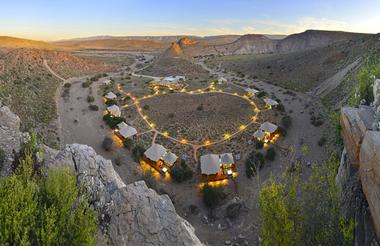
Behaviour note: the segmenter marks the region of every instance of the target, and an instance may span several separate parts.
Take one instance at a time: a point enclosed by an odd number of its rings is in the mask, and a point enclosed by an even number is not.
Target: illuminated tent
[[[170,166],[171,166],[175,163],[178,158],[176,155],[170,152],[168,152],[162,157],[164,158],[162,158],[165,163]]]
[[[166,148],[159,144],[153,144],[152,146],[145,151],[144,155],[149,159],[155,162],[156,162],[162,158],[166,153],[167,152]]]
[[[234,159],[232,153],[225,153],[220,155],[221,159],[221,163],[224,164],[232,164],[234,163]]]
[[[274,124],[269,122],[264,122],[266,123],[261,124],[260,129],[265,132],[271,134],[273,134],[278,128],[278,126]]]
[[[200,157],[201,167],[201,173],[207,175],[213,175],[217,174],[220,170],[220,168],[219,155],[213,154],[208,154]]]
[[[272,99],[268,98],[265,98],[263,99],[266,104],[270,107],[277,106],[279,103],[276,101]]]
[[[118,133],[124,138],[132,137],[133,136],[137,134],[137,130],[134,128],[128,125],[124,122],[121,122],[121,123],[117,125],[118,130],[119,129]]]
[[[121,112],[119,107],[117,105],[113,105],[108,107],[107,106],[107,110],[111,115],[119,117],[121,116]]]
[[[263,140],[265,137],[265,133],[264,131],[259,129],[260,130],[255,131],[255,134],[254,132],[253,137],[259,140]]]
[[[112,100],[117,98],[117,96],[112,92],[108,92],[104,97],[109,100]]]

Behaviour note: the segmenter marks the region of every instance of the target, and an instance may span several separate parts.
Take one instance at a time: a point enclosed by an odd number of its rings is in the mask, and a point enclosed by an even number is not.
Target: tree
[[[223,191],[222,187],[213,187],[207,184],[205,184],[203,188],[203,201],[206,206],[211,209],[212,209],[218,206],[220,203],[225,197],[224,191]]]
[[[123,140],[123,143],[124,147],[128,149],[129,150],[130,150],[133,144],[133,142],[131,138],[127,138]]]
[[[263,245],[352,245],[353,233],[354,226],[353,221],[344,217],[342,213],[340,191],[335,182],[335,178],[339,161],[336,155],[331,155],[333,156],[321,165],[314,165],[311,174],[308,179],[304,181],[300,181],[300,165],[297,165],[296,172],[289,173],[285,173],[281,182],[276,182],[272,179],[268,184],[263,186],[260,192],[259,199],[260,233],[263,240]]]
[[[135,162],[139,162],[142,157],[143,157],[144,153],[146,150],[145,148],[140,145],[136,145],[132,150],[132,156]]]
[[[6,155],[4,150],[0,147],[0,170],[5,161]]]
[[[113,141],[110,137],[105,137],[102,143],[102,146],[104,150],[109,151],[112,149]]]
[[[193,171],[187,166],[186,162],[182,160],[180,165],[176,165],[171,168],[171,172],[170,172],[172,179],[176,182],[180,183],[189,179],[193,176]]]
[[[249,155],[245,162],[246,170],[246,174],[248,178],[250,178],[254,175],[255,175],[258,170],[261,169],[265,162],[264,157],[262,154],[263,153],[252,151]]]
[[[274,148],[273,147],[269,147],[271,148],[268,148],[265,156],[265,159],[270,160],[274,160],[275,158],[276,153]]]

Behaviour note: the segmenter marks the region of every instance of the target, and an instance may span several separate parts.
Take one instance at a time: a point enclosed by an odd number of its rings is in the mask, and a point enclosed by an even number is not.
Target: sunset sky
[[[287,1],[283,0],[205,0],[170,1],[166,0],[105,0],[101,1],[91,0],[80,1],[68,0],[64,1],[40,0],[29,1],[25,0],[16,0],[1,2],[0,29],[0,35],[4,35],[43,40],[53,40],[101,35],[116,35],[120,36],[137,35],[202,35],[239,34],[254,33],[277,34],[287,34],[301,32],[308,29],[339,30],[357,32],[376,33],[380,32],[380,0],[320,0],[316,1],[302,0]]]

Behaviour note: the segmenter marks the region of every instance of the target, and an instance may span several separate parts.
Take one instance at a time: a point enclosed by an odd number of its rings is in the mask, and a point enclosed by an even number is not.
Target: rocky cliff
[[[168,195],[159,195],[153,190],[148,188],[143,180],[126,186],[115,171],[110,160],[105,159],[99,155],[89,146],[77,144],[66,145],[61,151],[42,146],[42,155],[46,168],[69,167],[77,176],[78,182],[83,185],[89,195],[90,201],[101,213],[101,224],[103,230],[108,230],[111,245],[202,245],[194,232],[194,228],[185,220],[178,215]],[[0,146],[7,154],[5,164],[2,168],[5,174],[9,171],[12,160],[12,151],[18,151],[24,135],[20,130],[20,119],[5,106],[0,106]]]
[[[345,146],[345,151],[343,152],[341,164],[337,178],[338,183],[342,186],[344,193],[344,197],[351,197],[351,199],[346,199],[347,204],[343,204],[347,207],[351,207],[351,211],[355,214],[356,224],[356,241],[357,245],[378,245],[379,243],[377,239],[380,235],[380,131],[373,131],[374,114],[375,113],[371,106],[361,106],[358,108],[344,107],[341,111],[341,117],[342,135]],[[363,190],[365,197],[360,195]]]

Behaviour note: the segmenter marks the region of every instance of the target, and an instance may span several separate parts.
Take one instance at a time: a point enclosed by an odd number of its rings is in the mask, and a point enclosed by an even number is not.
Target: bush
[[[281,126],[279,126],[278,129],[279,134],[284,137],[287,135],[287,132],[285,128]]]
[[[87,102],[90,103],[94,102],[95,100],[95,98],[94,97],[89,95],[87,98]]]
[[[90,81],[85,81],[87,82],[83,82],[82,85],[83,88],[87,88],[90,87],[91,83]]]
[[[145,110],[149,110],[150,108],[150,106],[148,105],[144,105],[143,108]]]
[[[198,106],[197,109],[198,111],[202,111],[204,107],[203,108],[203,104],[202,104]]]
[[[290,116],[284,116],[281,120],[281,124],[286,128],[288,128],[291,124],[291,120]]]
[[[203,192],[203,201],[206,206],[207,207],[211,209],[216,208],[225,197],[224,191],[223,191],[222,187],[214,187],[210,186],[207,184],[206,183],[202,190]]]
[[[245,162],[246,170],[246,174],[248,178],[250,178],[254,175],[255,175],[258,170],[259,170],[264,166],[265,162],[263,154],[259,152],[252,151],[247,158]]]
[[[261,91],[259,92],[255,95],[259,98],[266,96],[268,94],[264,91]]]
[[[111,151],[113,144],[113,140],[109,137],[105,137],[102,143],[102,148],[107,151]]]
[[[107,100],[105,104],[108,106],[117,105],[117,100],[113,99],[108,99],[110,100]]]
[[[132,150],[132,157],[135,162],[139,162],[142,158],[144,155],[144,151],[145,153],[146,149],[140,145],[136,145]]]
[[[96,105],[89,105],[88,108],[92,111],[98,111],[99,109],[100,108]]]
[[[321,137],[318,141],[318,146],[322,146],[321,147],[327,142],[327,140],[325,137]]]
[[[122,162],[122,156],[119,154],[118,153],[114,159],[114,163],[118,166],[120,166]]]
[[[275,159],[275,157],[276,153],[274,148],[273,147],[269,147],[271,148],[268,148],[267,153],[266,151],[265,159],[270,160],[271,160],[271,161]]]
[[[254,140],[255,146],[255,148],[258,149],[262,149],[264,145],[264,142],[256,139]]]
[[[65,83],[64,86],[64,88],[70,88],[71,87],[71,83]]]
[[[113,117],[109,114],[107,114],[103,116],[103,119],[110,128],[112,129],[116,128],[117,125],[122,122],[126,120],[122,117]]]
[[[123,146],[129,150],[130,150],[133,144],[132,139],[130,138],[126,138],[125,140],[124,138],[123,145]]]
[[[174,118],[175,114],[173,113],[169,113],[168,116],[168,118],[172,118],[170,119]]]
[[[76,177],[68,168],[57,168],[48,170],[46,175],[40,175],[33,170],[35,156],[29,153],[24,156],[22,160],[18,163],[18,167],[12,175],[4,179],[0,185],[0,245],[96,245],[97,221],[97,214],[88,202],[82,189],[78,189]]]
[[[278,111],[285,112],[285,108],[283,104],[281,103],[280,103],[275,107]]]
[[[180,165],[176,165],[171,168],[171,176],[175,182],[180,183],[187,180],[191,179],[192,175],[193,177],[193,172],[187,165],[185,161],[181,161],[181,163]]]

